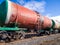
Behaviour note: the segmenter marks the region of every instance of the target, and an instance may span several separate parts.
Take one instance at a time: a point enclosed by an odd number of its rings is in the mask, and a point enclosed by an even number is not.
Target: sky
[[[37,11],[44,16],[46,16],[50,18],[51,17],[52,18],[53,17],[57,19],[57,16],[60,21],[59,16],[60,18],[60,0],[9,0],[15,3],[23,6],[31,10],[33,10]],[[1,2],[3,0],[0,0],[0,4]]]

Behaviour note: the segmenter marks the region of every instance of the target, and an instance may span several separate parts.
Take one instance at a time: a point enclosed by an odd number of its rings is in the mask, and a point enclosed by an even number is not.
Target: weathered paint
[[[55,23],[54,29],[55,27],[55,29],[59,29],[60,27],[59,23],[55,20],[54,19]]]
[[[43,19],[44,17],[43,27],[42,25],[43,29],[47,28],[51,28],[52,24],[51,18],[50,20],[48,17],[44,16]]]
[[[52,20],[52,24],[51,28],[54,28],[55,24],[54,20]]]
[[[8,23],[12,14],[12,8],[11,10],[12,6],[11,8],[11,3],[12,2],[8,1],[8,9],[6,18],[5,23]]]
[[[8,0],[4,0],[0,5],[0,24],[4,24],[6,19],[8,8]]]
[[[16,4],[12,2],[11,1],[11,5],[12,13],[10,19],[9,23],[10,22],[14,22],[18,23],[19,26],[23,27],[27,27],[28,25],[29,28],[33,28],[37,22],[38,18],[37,14],[33,11],[30,10],[26,8]]]
[[[59,30],[60,28],[60,21],[59,23]]]
[[[19,5],[12,2],[11,1],[5,0],[2,4],[0,4],[0,9],[1,11],[0,11],[0,24],[4,24],[5,23],[5,24],[14,23],[19,25],[19,27],[24,27],[24,28],[27,27],[27,28],[35,28],[36,25],[38,24],[43,24],[41,25],[44,30],[45,28],[59,28],[60,27],[59,24],[53,21],[54,21],[44,16],[41,16],[37,14],[36,12],[30,10],[24,7],[18,5]],[[9,30],[10,28],[8,28]],[[41,27],[38,27],[41,28]],[[39,26],[41,26],[39,25]],[[15,26],[15,25],[14,25]],[[7,28],[6,28],[7,29]]]
[[[3,30],[8,31],[17,31],[24,30],[22,31],[27,32],[27,29],[26,28],[22,28],[14,27],[0,27],[0,30],[5,31]]]
[[[14,27],[15,28],[7,27],[0,27],[0,30],[6,30],[6,31],[10,30],[11,31],[20,30],[20,28]]]

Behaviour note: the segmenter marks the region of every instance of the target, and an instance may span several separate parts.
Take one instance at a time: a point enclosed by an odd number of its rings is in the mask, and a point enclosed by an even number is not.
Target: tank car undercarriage
[[[25,35],[23,31],[0,31],[0,42],[10,42],[15,40],[22,39],[26,36]]]
[[[8,31],[10,30],[6,31],[2,30],[4,31],[0,31],[0,42],[12,42],[12,41],[21,39],[34,37],[35,36],[42,36],[47,35],[54,34],[58,33],[58,30],[53,31],[43,30],[37,30],[39,31],[33,30],[26,30],[14,31]]]

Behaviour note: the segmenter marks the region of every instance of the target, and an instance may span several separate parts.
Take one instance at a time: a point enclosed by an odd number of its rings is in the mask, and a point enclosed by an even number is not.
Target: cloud
[[[52,16],[50,15],[52,14],[48,13],[47,12],[46,17],[50,18]]]
[[[27,3],[26,0],[17,0],[17,4],[19,4],[29,9],[37,11],[40,13],[46,12],[45,11],[45,6],[46,2],[45,1],[41,1],[39,2],[35,0],[27,0]]]
[[[15,3],[22,5],[26,4],[25,3],[25,1],[23,0],[17,0],[17,2]]]
[[[59,23],[60,21],[60,15],[58,16],[49,17],[52,18],[50,19],[57,20]]]
[[[47,16],[45,17],[47,17],[56,21],[60,22],[60,15],[55,16],[51,16],[53,15],[49,13],[45,15]]]
[[[45,12],[45,3],[46,5],[45,1],[38,2],[33,0],[34,1],[32,1],[25,3],[24,7],[26,7],[32,10],[39,11],[37,12],[41,13]]]

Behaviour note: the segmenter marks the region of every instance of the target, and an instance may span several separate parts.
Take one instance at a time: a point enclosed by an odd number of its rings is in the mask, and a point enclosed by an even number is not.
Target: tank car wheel
[[[10,38],[6,37],[8,38],[5,38],[5,42],[7,43],[10,42]]]
[[[49,31],[45,31],[45,35],[50,35],[50,32]]]
[[[58,32],[58,30],[54,30],[54,33],[57,34]]]
[[[42,34],[39,29],[38,31],[37,29],[36,34],[37,32],[37,36],[41,36]]]
[[[24,39],[25,37],[25,32],[24,31],[20,31],[19,35],[20,35],[19,39]]]
[[[14,39],[15,32],[9,31],[8,30],[8,35],[7,40],[8,38],[11,42],[15,40]]]
[[[25,37],[25,32],[23,31],[17,31],[16,39],[24,39]]]
[[[2,32],[2,37],[1,37],[3,41],[8,42],[10,42],[10,40],[9,36],[7,32]]]

